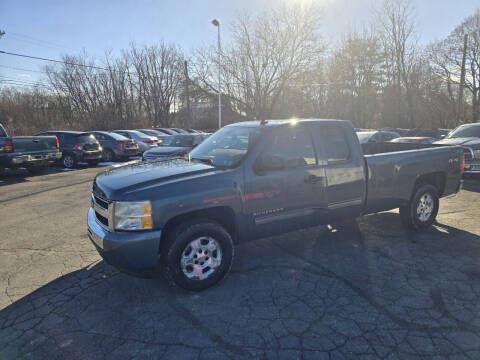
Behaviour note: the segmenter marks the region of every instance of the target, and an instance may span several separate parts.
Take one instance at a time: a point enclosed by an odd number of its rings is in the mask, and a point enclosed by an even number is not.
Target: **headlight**
[[[115,230],[143,230],[152,229],[151,205],[150,201],[143,201],[141,202],[115,202],[114,209],[114,224]]]

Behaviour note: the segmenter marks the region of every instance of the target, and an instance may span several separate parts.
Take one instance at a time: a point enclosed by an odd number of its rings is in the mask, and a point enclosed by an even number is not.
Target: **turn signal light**
[[[4,151],[7,152],[13,152],[14,150],[13,143],[12,139],[8,138],[5,140]]]
[[[465,155],[463,152],[462,156],[461,165],[461,173],[463,173],[465,168]]]

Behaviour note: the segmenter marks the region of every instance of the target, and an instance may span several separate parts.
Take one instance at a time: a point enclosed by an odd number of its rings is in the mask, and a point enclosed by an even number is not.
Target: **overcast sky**
[[[238,11],[246,10],[255,13],[278,6],[279,0],[91,0],[0,0],[0,30],[6,31],[6,35],[0,39],[0,50],[36,56],[59,59],[64,53],[77,53],[85,49],[87,53],[101,57],[105,51],[117,52],[133,41],[139,44],[152,44],[161,39],[181,45],[187,52],[197,46],[212,44],[216,42],[216,30],[210,22],[214,17],[220,20],[223,38],[228,40],[229,24]],[[415,9],[418,37],[423,44],[444,37],[467,16],[472,14],[480,6],[478,0],[412,0]],[[346,32],[355,28],[359,29],[373,19],[373,9],[382,0],[313,0],[319,2],[324,10],[324,19],[322,27],[323,36],[330,43],[334,43]],[[40,61],[23,59],[0,54],[0,78],[36,79],[39,73],[9,69],[4,66],[35,70],[40,70],[45,63]],[[288,3],[299,4],[308,0],[287,0]]]

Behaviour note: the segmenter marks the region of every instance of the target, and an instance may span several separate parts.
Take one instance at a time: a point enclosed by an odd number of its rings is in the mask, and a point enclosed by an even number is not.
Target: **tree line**
[[[273,10],[255,15],[244,13],[238,16],[231,26],[230,41],[223,43],[219,55],[215,46],[200,48],[187,55],[178,45],[165,42],[142,46],[132,44],[115,57],[107,53],[103,59],[92,58],[88,54],[64,55],[62,64],[44,67],[45,79],[36,87],[0,87],[0,120],[13,134],[28,134],[48,129],[105,130],[125,128],[172,127],[211,129],[217,126],[218,69],[221,73],[222,115],[224,124],[249,119],[288,118],[333,118],[350,120],[359,128],[453,128],[462,123],[480,121],[480,9],[465,19],[445,38],[427,45],[420,45],[415,27],[414,10],[410,0],[384,0],[372,15],[371,25],[346,33],[337,46],[328,46],[322,35],[322,10],[316,3],[288,5],[284,4]]]

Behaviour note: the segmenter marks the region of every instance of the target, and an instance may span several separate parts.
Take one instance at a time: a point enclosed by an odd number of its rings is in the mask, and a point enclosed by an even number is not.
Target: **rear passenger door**
[[[347,218],[353,216],[358,216],[361,210],[366,191],[364,170],[363,155],[358,151],[359,145],[354,149],[350,148],[359,140],[350,135],[355,133],[352,131],[348,131],[343,125],[327,125],[320,122],[312,124],[314,131],[313,131],[316,147],[323,149],[326,178],[326,194],[329,219]]]

